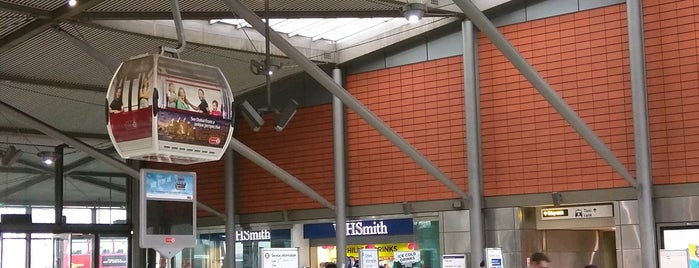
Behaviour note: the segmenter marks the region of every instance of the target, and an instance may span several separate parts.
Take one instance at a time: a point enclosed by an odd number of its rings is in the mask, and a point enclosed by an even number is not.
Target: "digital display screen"
[[[146,234],[151,235],[194,235],[193,220],[193,203],[190,202],[152,200],[147,200],[147,205]]]

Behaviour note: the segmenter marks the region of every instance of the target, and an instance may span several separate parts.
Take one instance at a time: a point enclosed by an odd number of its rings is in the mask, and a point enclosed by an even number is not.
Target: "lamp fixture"
[[[411,23],[415,23],[421,20],[426,10],[426,5],[421,3],[405,3],[407,4],[402,7],[403,16],[404,15],[407,20]]]
[[[67,1],[69,6],[72,7],[76,6],[77,4],[77,0],[69,0]]]
[[[5,152],[1,159],[1,164],[6,167],[10,166],[14,163],[20,158],[23,153],[23,151],[16,149],[15,146],[10,146]]]
[[[271,59],[269,64],[268,65],[266,60],[259,61],[252,59],[250,62],[250,70],[253,74],[258,75],[265,75],[272,76],[275,71],[281,68],[281,63],[275,63]]]
[[[55,152],[49,151],[42,151],[37,154],[42,160],[42,163],[47,166],[50,166],[54,164],[56,160],[56,156]]]
[[[285,106],[283,110],[276,116],[275,121],[275,130],[279,132],[283,130],[291,119],[296,114],[297,108],[299,104],[293,99],[291,99],[289,103]]]

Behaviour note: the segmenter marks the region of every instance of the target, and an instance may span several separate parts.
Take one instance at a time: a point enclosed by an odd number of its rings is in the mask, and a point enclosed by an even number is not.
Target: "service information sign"
[[[408,266],[408,267],[412,266],[412,264],[421,262],[420,261],[420,252],[418,251],[398,251],[394,252],[394,262],[398,262],[404,266]]]
[[[502,252],[501,248],[486,248],[486,267],[489,268],[503,268],[504,264]]]
[[[260,256],[261,268],[299,268],[299,254],[297,248],[260,248]]]
[[[379,267],[379,257],[378,250],[376,249],[361,249],[360,248],[359,253],[360,268],[372,268]]]
[[[466,256],[463,254],[444,254],[446,255],[442,255],[442,268],[466,268]]]

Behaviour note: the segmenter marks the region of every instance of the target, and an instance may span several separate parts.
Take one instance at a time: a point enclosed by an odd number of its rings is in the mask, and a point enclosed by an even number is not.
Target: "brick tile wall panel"
[[[303,182],[330,202],[334,202],[333,151],[332,122],[332,112],[330,104],[299,109],[292,120],[282,132],[276,132],[273,128],[274,117],[270,115],[264,116],[265,124],[259,132],[253,132],[241,118],[239,122],[239,138],[242,142]],[[307,197],[284,183],[244,157],[240,157],[239,174],[241,180],[239,186],[240,213],[250,213],[313,208],[323,208],[321,204]]]
[[[502,55],[482,33],[479,37],[479,51],[481,88],[484,171],[484,191],[487,196],[543,192],[579,190],[627,186],[626,182],[611,169]],[[502,31],[511,42],[546,80],[614,152],[621,161],[633,172],[633,135],[627,135],[627,131],[632,131],[630,89],[628,77],[628,51],[626,47],[626,17],[624,5],[608,7],[503,27]]]
[[[357,98],[450,177],[458,185],[466,191],[465,127],[464,129],[462,62],[460,57],[454,57],[348,76],[346,88]],[[428,174],[350,109],[347,118],[348,137],[350,205],[359,205],[445,199],[457,197],[450,190]]]

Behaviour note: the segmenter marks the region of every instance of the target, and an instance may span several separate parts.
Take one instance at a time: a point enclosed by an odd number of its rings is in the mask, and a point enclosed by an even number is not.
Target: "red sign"
[[[109,119],[112,132],[115,142],[121,142],[135,140],[152,137],[152,107],[126,112],[116,113],[109,113]]]
[[[219,145],[221,143],[221,139],[218,137],[217,137],[214,136],[209,138],[209,144],[214,145]]]
[[[175,242],[175,238],[173,237],[166,237],[165,239],[165,243],[168,244],[173,244]]]

